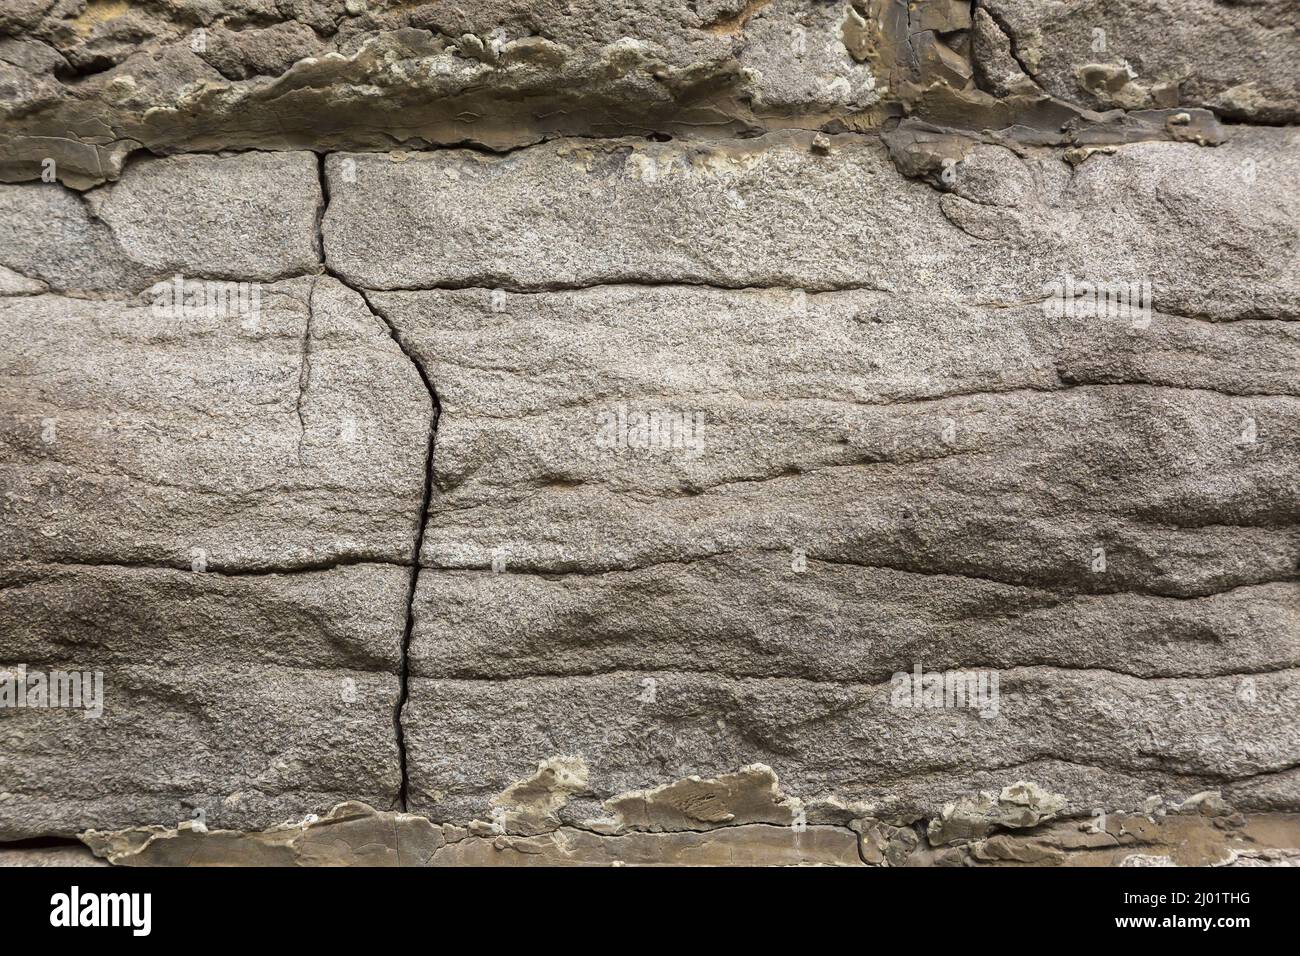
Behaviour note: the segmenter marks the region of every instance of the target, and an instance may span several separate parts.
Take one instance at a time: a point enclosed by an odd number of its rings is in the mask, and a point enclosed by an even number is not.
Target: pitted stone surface
[[[530,240],[522,229],[499,236],[482,262],[455,206],[424,199],[441,230],[414,221],[408,261],[374,260],[351,280],[380,284],[498,283],[494,289],[371,292],[370,298],[437,384],[443,413],[415,607],[407,720],[413,806],[453,820],[514,776],[506,766],[453,782],[441,768],[458,715],[497,713],[490,734],[505,749],[543,727],[551,749],[583,754],[597,778],[610,766],[664,764],[666,778],[695,771],[674,754],[717,754],[701,772],[722,772],[762,739],[760,760],[850,798],[925,813],[995,781],[977,773],[932,773],[894,711],[874,718],[893,728],[888,746],[847,772],[807,739],[740,729],[775,691],[748,678],[793,678],[780,695],[791,722],[825,736],[919,661],[929,668],[1002,670],[1002,695],[1054,713],[976,719],[982,753],[956,761],[964,767],[1033,768],[1079,812],[1088,804],[1138,808],[1150,792],[1190,792],[1238,771],[1108,756],[1085,758],[1073,731],[1136,692],[1152,710],[1132,722],[1171,721],[1161,751],[1209,746],[1202,732],[1271,678],[1281,691],[1297,662],[1295,486],[1296,341],[1282,297],[1294,228],[1256,247],[1264,282],[1240,297],[1228,272],[1157,270],[1152,313],[1121,318],[1052,313],[1038,302],[1046,287],[993,298],[968,262],[951,256],[971,285],[892,292],[700,288],[719,279],[685,258],[702,244],[651,245],[649,235],[679,235],[700,206],[686,199],[650,212],[651,185],[616,178],[615,211],[645,199],[646,216],[682,215],[673,227],[615,222],[586,273],[559,273],[558,283],[636,282],[544,292],[543,269],[577,255],[578,223]],[[1173,196],[1200,210],[1234,160],[1232,149],[1151,144],[1088,160],[1061,189],[1079,212],[1044,203],[1038,213],[1077,223],[1079,233],[1059,238],[1103,276],[1092,236],[1123,235],[1129,263],[1189,225]],[[751,284],[785,285],[824,266],[721,232],[705,263]],[[399,183],[429,182],[429,197],[442,195],[457,160],[442,152],[407,163],[355,156],[356,190],[377,169],[374,195],[397,196]],[[954,195],[917,191],[918,208],[951,199],[981,210],[1015,207],[995,149],[974,152]],[[545,181],[542,162],[566,180],[572,143],[494,160],[465,156],[479,189]],[[1105,205],[1110,182],[1158,181],[1162,226]],[[326,218],[326,255],[346,272],[343,233],[359,220],[336,200]],[[1218,699],[1206,724],[1162,717],[1168,694]],[[1244,773],[1262,780],[1292,767],[1291,728],[1279,738],[1275,761]],[[1218,166],[1199,186],[1170,160],[1183,152]],[[870,204],[829,223],[828,246],[851,234],[852,215],[878,216]],[[798,188],[755,176],[752,189],[784,204]],[[917,282],[889,241],[877,251],[901,282]],[[796,166],[818,160],[783,141],[765,145]],[[713,727],[715,716],[726,729],[680,743],[684,723]],[[672,717],[651,717],[667,686],[679,688]],[[1244,785],[1247,800],[1274,807],[1279,796]],[[1107,704],[1063,689],[1083,679]],[[696,171],[673,172],[693,200]],[[936,244],[964,241],[949,223]],[[586,194],[568,186],[555,192],[581,204]],[[1208,247],[1188,241],[1183,255],[1202,256]],[[854,162],[872,147],[845,147]]]
[[[1030,777],[1067,798],[1070,815],[1088,814],[1094,806],[1140,806],[1149,794],[1189,795],[1221,781],[1236,805],[1252,811],[1293,806],[1300,781],[1295,771],[1296,669],[1251,677],[1143,680],[1102,671],[1025,668],[1001,673],[999,715],[987,721],[970,709],[915,709],[894,707],[890,684],[816,683],[797,679],[734,679],[701,673],[631,671],[580,677],[539,677],[505,681],[414,680],[406,711],[412,807],[440,821],[486,815],[488,798],[508,784],[538,749],[557,748],[583,753],[598,786],[593,800],[645,782],[648,767],[661,767],[664,783],[690,771],[708,775],[726,772],[747,754],[769,763],[796,792],[835,793],[894,814],[934,815],[960,795]],[[569,801],[574,816],[585,809],[582,801]]]
[[[425,536],[413,653],[414,672],[450,676],[514,676],[620,668],[692,666],[702,640],[727,673],[881,680],[924,649],[933,665],[1042,663],[1130,670],[1143,676],[1219,673],[1296,663],[1293,505],[1296,338],[1287,322],[1214,323],[1156,314],[1145,329],[1114,319],[1051,320],[1036,306],[1000,309],[924,297],[903,303],[884,294],[609,287],[575,292],[516,295],[479,291],[376,293],[371,297],[437,381],[444,417],[438,433],[436,488]],[[649,416],[658,416],[670,441],[648,447]],[[1098,546],[1108,554],[1104,573],[1091,568]],[[1105,369],[1090,357],[1104,341]]]
[[[401,778],[391,720],[399,690],[400,640],[407,580],[404,569],[369,564],[288,575],[242,576],[135,567],[5,566],[6,588],[0,591],[0,621],[7,635],[4,668],[25,662],[30,670],[100,671],[103,675],[103,714],[93,719],[75,710],[0,709],[0,770],[6,786],[0,805],[0,838],[22,838],[43,834],[73,835],[91,826],[115,828],[197,819],[215,827],[260,828],[331,805],[347,794],[365,794],[374,805],[388,807],[397,799]]]

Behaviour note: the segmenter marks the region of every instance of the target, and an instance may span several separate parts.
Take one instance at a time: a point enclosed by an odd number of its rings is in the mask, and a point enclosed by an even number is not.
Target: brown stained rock
[[[1028,821],[1012,812],[996,826],[1016,828],[1015,832],[996,832],[956,846],[936,846],[915,829],[864,817],[847,826],[822,824],[781,826],[737,820],[697,831],[646,829],[632,824],[615,835],[569,825],[534,835],[475,834],[473,828],[433,823],[421,815],[377,811],[362,803],[348,802],[323,815],[256,831],[216,830],[188,822],[176,828],[152,827],[113,832],[91,830],[80,835],[96,857],[118,866],[458,866],[759,865],[986,866],[1295,865],[1300,862],[1300,818],[1293,814],[1254,814],[1233,828],[1216,827],[1203,813],[1174,813],[1149,816],[1097,813],[1089,820]],[[61,847],[54,851],[0,851],[0,865],[91,865]],[[1023,782],[1003,791],[1002,804],[1040,813],[1049,808],[1050,796]],[[954,822],[954,815],[930,821],[931,835]],[[968,809],[989,802],[980,795],[960,802]],[[746,768],[738,776],[767,768]]]
[[[1254,866],[1258,865],[1291,866],[1300,865],[1300,817],[1284,814],[1245,818],[1240,828],[1223,829],[1195,814],[1168,814],[1155,819],[1127,814],[1097,815],[1092,822],[1059,821],[1028,834],[1002,833],[973,843],[970,848],[971,863],[980,865],[1089,866]]]
[[[614,836],[596,834],[588,831],[564,829],[539,837],[468,838],[448,845],[433,857],[434,866],[861,866],[855,835],[843,828],[810,826],[800,831],[761,825],[742,825],[703,832],[631,833]]]
[[[775,773],[767,766],[757,764],[709,780],[694,776],[655,788],[620,794],[605,801],[604,806],[611,818],[607,824],[614,833],[625,830],[650,831],[708,830],[715,827],[762,823],[787,827],[795,823],[803,812],[802,802],[781,793]]]
[[[561,824],[556,812],[566,805],[572,795],[583,792],[587,785],[587,768],[580,757],[553,757],[538,763],[537,771],[529,777],[514,783],[491,801],[491,823],[485,826],[481,820],[472,825],[472,832],[505,833],[532,836],[558,829]]]
[[[155,827],[116,832],[89,830],[80,837],[98,856],[117,866],[425,866],[447,842],[444,829],[421,817],[391,812],[379,812],[362,803],[350,802],[338,805],[321,818],[308,817],[295,824],[285,824],[257,832],[204,828],[187,822],[176,828]]]
[[[7,15],[0,29],[31,49],[0,56],[0,86],[9,92],[0,111],[0,177],[10,181],[37,178],[50,160],[60,181],[82,188],[119,177],[129,154],[143,148],[156,154],[226,149],[383,149],[469,142],[501,150],[564,135],[736,136],[775,129],[871,130],[906,116],[970,131],[1003,130],[1013,137],[1070,144],[1067,121],[1125,140],[1168,138],[1158,122],[1119,123],[1097,111],[1168,107],[1213,109],[1233,119],[1283,121],[1294,112],[1295,88],[1286,74],[1296,23],[1281,0],[1215,19],[1209,0],[1193,0],[1191,18],[1164,0],[1143,2],[1140,13],[1103,0],[1064,16],[1010,0],[974,5],[956,0],[909,5],[901,0],[739,2],[703,7],[690,2],[554,0],[520,6],[496,0],[465,10],[445,0],[368,7],[334,0],[295,4],[290,15],[240,3],[217,7],[191,1],[146,9],[121,3],[30,5]],[[1101,59],[1085,47],[1102,28],[1110,30],[1112,54]],[[1249,71],[1251,45],[1263,50],[1264,71]]]
[[[861,865],[854,835],[846,829],[816,826],[800,831],[756,825],[730,827],[705,833],[629,833],[611,837],[568,827],[536,836],[474,836],[459,828],[434,825],[420,816],[376,812],[359,804],[347,804],[322,820],[258,833],[227,831],[197,832],[187,826],[175,831],[122,834],[86,833],[82,838],[99,854],[117,865],[138,866],[573,866],[702,866]]]

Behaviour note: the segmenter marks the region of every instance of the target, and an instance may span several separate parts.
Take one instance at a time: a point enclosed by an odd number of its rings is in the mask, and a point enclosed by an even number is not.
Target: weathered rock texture
[[[450,865],[685,864],[1015,865],[1278,864],[1300,859],[1300,161],[1297,9],[1284,2],[932,0],[473,3],[318,0],[291,4],[21,0],[0,11],[0,834],[0,863],[80,862],[72,837],[112,864]],[[102,715],[42,705],[27,681],[61,670],[103,675]],[[947,673],[963,696],[924,693],[926,677]]]
[[[947,807],[929,829],[865,816],[842,822],[864,809],[817,803],[804,810],[802,802],[781,794],[770,768],[756,765],[712,781],[694,777],[653,790],[626,794],[606,804],[619,808],[619,818],[516,835],[506,824],[475,822],[466,827],[434,823],[422,816],[399,812],[381,813],[362,803],[339,804],[326,815],[257,832],[210,830],[185,823],[176,828],[150,827],[112,833],[89,831],[82,836],[97,858],[128,866],[437,866],[764,865],[867,866],[1289,866],[1300,865],[1300,819],[1290,813],[1247,818],[1228,809],[1216,793],[1198,794],[1171,816],[1162,806],[1145,814],[1099,815],[1085,821],[1055,821],[1061,799],[1024,782]],[[59,863],[67,864],[70,852],[59,847]],[[808,823],[809,812],[826,820]]]

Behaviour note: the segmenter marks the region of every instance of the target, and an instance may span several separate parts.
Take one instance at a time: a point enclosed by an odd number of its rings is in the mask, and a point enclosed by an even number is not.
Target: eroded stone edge
[[[535,772],[512,784],[491,801],[491,819],[448,824],[401,811],[378,811],[358,801],[339,804],[325,814],[259,831],[211,830],[196,822],[109,831],[88,830],[79,837],[99,859],[125,866],[193,865],[374,866],[483,865],[602,865],[682,863],[769,865],[973,866],[996,865],[1300,865],[1300,814],[1268,813],[1247,817],[1234,811],[1217,791],[1202,792],[1174,805],[1153,796],[1142,812],[1094,813],[1090,818],[1064,817],[1065,799],[1026,780],[960,798],[931,819],[875,816],[872,807],[829,796],[806,801],[782,792],[775,771],[760,763],[712,778],[691,776],[656,787],[619,794],[605,801],[606,817],[564,824],[556,812],[587,788],[587,768],[581,757],[557,755],[540,761]]]
[[[956,49],[941,31],[913,21],[904,0],[855,0],[846,4],[836,40],[854,62],[870,67],[885,95],[872,105],[819,110],[811,103],[801,112],[761,111],[744,84],[745,71],[732,62],[717,65],[703,78],[682,67],[671,109],[646,112],[601,90],[575,90],[572,78],[557,70],[550,96],[564,106],[542,114],[567,119],[551,126],[513,112],[490,130],[467,131],[463,95],[426,96],[421,105],[443,108],[411,126],[399,98],[420,89],[414,83],[393,94],[387,123],[354,124],[315,132],[306,127],[289,130],[271,105],[306,90],[373,83],[373,72],[402,54],[414,57],[416,76],[426,73],[435,57],[401,30],[377,31],[350,55],[333,52],[297,60],[282,76],[187,84],[171,103],[155,103],[147,112],[146,123],[128,133],[112,125],[113,136],[102,142],[59,127],[60,117],[71,126],[83,104],[63,102],[34,126],[0,129],[0,181],[18,182],[42,177],[49,154],[55,154],[57,179],[78,191],[118,179],[130,159],[145,150],[156,155],[250,149],[375,150],[468,147],[500,154],[569,136],[609,137],[611,126],[580,119],[584,113],[606,117],[616,107],[627,114],[611,127],[615,136],[642,133],[725,139],[781,130],[886,134],[900,171],[935,181],[944,167],[960,160],[974,143],[1069,147],[1079,159],[1122,143],[1165,139],[1216,146],[1228,133],[1212,111],[1197,107],[1095,111],[1050,95],[1021,70],[1019,82],[1001,86],[982,75],[973,49]],[[184,116],[234,116],[258,106],[276,117],[270,129],[232,123],[213,129],[185,125]],[[982,6],[971,3],[957,32],[970,34],[977,23],[1015,48]],[[622,42],[609,45],[602,56],[622,62],[630,48]],[[498,112],[512,102],[505,87],[485,101]],[[479,63],[478,54],[452,45],[461,55]],[[496,68],[492,57],[481,65]]]

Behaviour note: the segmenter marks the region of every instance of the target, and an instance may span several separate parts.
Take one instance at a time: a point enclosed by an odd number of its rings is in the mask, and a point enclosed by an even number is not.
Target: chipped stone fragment
[[[851,826],[859,835],[860,852],[864,861],[869,865],[877,866],[886,865],[894,867],[907,865],[910,857],[921,843],[921,838],[914,828],[907,826],[895,826],[874,819],[863,819],[854,822]]]
[[[997,829],[1022,829],[1035,827],[1057,815],[1065,806],[1065,797],[1047,792],[1034,783],[1021,781],[1003,788],[999,794],[986,792],[945,805],[939,817],[930,821],[927,831],[929,842],[935,846],[968,842],[985,836]]]
[[[493,831],[531,836],[557,829],[561,824],[556,812],[566,805],[572,795],[584,791],[587,785],[587,768],[581,757],[557,757],[538,762],[536,773],[513,784],[491,801]]]
[[[1294,123],[1300,109],[1300,82],[1295,65],[1295,41],[1300,15],[1288,0],[1261,0],[1248,4],[1226,4],[1208,0],[1181,0],[1176,5],[1158,0],[1086,0],[1068,5],[1040,3],[1035,0],[982,0],[979,6],[999,25],[1035,80],[1054,95],[1096,109],[1173,105],[1205,107],[1237,122]]]
[[[625,830],[651,831],[706,830],[716,827],[758,823],[786,826],[796,823],[804,809],[802,801],[781,793],[776,774],[764,764],[754,764],[734,773],[707,779],[693,776],[654,788],[620,794],[605,801],[604,806],[611,816],[610,833]]]

